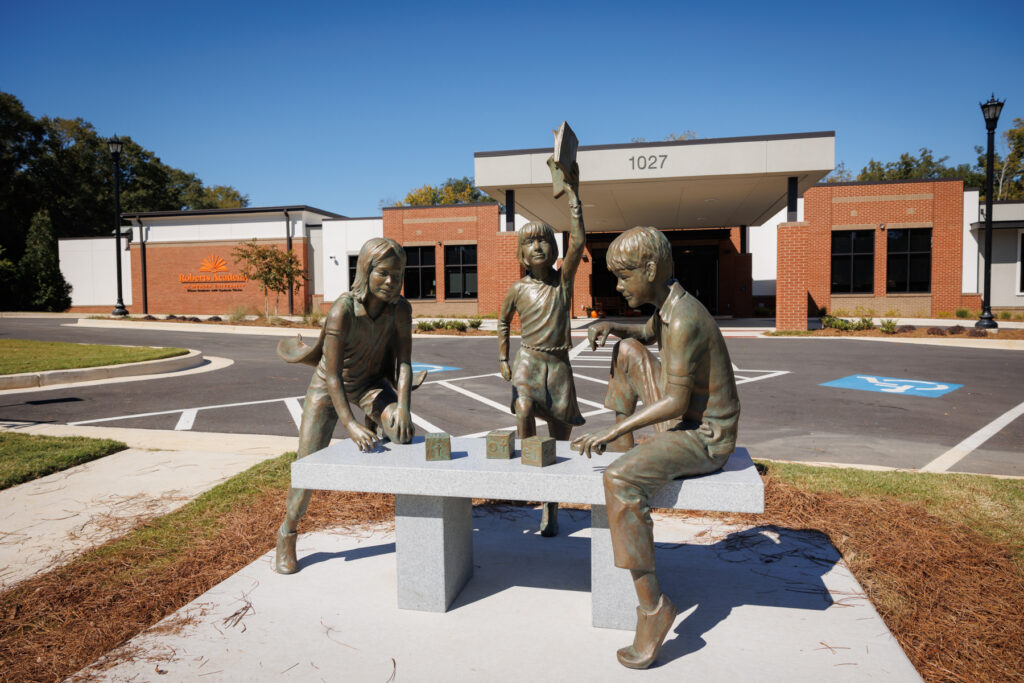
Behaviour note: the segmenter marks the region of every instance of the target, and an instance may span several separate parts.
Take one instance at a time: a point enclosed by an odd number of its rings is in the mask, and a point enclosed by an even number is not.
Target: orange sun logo
[[[216,272],[227,271],[228,268],[224,259],[218,256],[212,254],[203,260],[199,269],[200,272]]]

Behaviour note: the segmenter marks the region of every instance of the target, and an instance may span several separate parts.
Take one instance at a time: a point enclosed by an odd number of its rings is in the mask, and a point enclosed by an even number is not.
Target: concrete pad
[[[65,564],[81,552],[123,534],[141,520],[168,513],[217,484],[265,459],[266,455],[234,454],[200,451],[150,451],[129,449],[0,492],[0,589],[7,588],[37,573]]]
[[[589,513],[563,509],[560,537],[545,540],[536,533],[540,512],[516,508],[490,507],[474,509],[475,572],[447,614],[402,610],[396,605],[394,535],[387,527],[308,534],[299,537],[300,573],[286,577],[272,572],[270,552],[86,672],[107,681],[154,680],[161,673],[169,680],[255,681],[289,677],[297,680],[408,681],[688,681],[921,681],[829,541],[818,533],[771,527],[727,527],[700,520],[655,517],[659,572],[663,586],[681,610],[654,669],[633,672],[617,664],[615,650],[631,641],[629,633],[590,627]]]

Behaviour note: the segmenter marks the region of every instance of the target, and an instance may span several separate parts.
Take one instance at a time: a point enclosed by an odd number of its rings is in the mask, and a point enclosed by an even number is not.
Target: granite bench
[[[422,435],[407,445],[387,443],[370,453],[361,453],[350,439],[337,443],[291,464],[291,485],[296,488],[394,493],[398,607],[444,613],[473,573],[472,498],[481,498],[585,504],[591,505],[591,570],[592,624],[597,627],[631,630],[635,627],[635,596],[629,572],[614,567],[601,473],[619,454],[608,453],[586,458],[570,450],[568,442],[557,442],[555,464],[543,468],[524,466],[519,460],[519,441],[513,459],[487,459],[484,438],[452,438],[452,460],[426,462]],[[747,451],[740,447],[718,473],[672,481],[651,502],[652,507],[752,513],[764,512],[764,487]]]

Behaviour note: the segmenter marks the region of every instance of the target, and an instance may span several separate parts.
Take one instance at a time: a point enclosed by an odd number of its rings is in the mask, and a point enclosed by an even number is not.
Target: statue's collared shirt
[[[731,361],[718,325],[703,305],[676,281],[672,281],[668,296],[649,323],[652,335],[658,342],[661,369],[659,381],[663,391],[669,384],[685,386],[690,392],[687,410],[680,418],[709,426],[714,435],[714,440],[734,441],[740,406]]]

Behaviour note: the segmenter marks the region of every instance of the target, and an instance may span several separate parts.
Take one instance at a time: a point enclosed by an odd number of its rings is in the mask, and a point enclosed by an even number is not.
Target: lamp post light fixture
[[[108,148],[112,156],[114,167],[114,190],[115,228],[114,232],[115,248],[115,257],[117,284],[117,300],[112,315],[121,317],[129,315],[124,305],[122,293],[121,215],[119,191],[121,171],[120,166],[120,157],[123,144],[116,135],[108,140]]]
[[[999,327],[991,314],[991,269],[992,247],[992,225],[994,170],[994,136],[999,117],[1005,101],[996,100],[993,93],[988,102],[980,103],[987,130],[986,194],[984,261],[984,283],[983,287],[982,312],[974,327],[982,329],[994,329]]]

